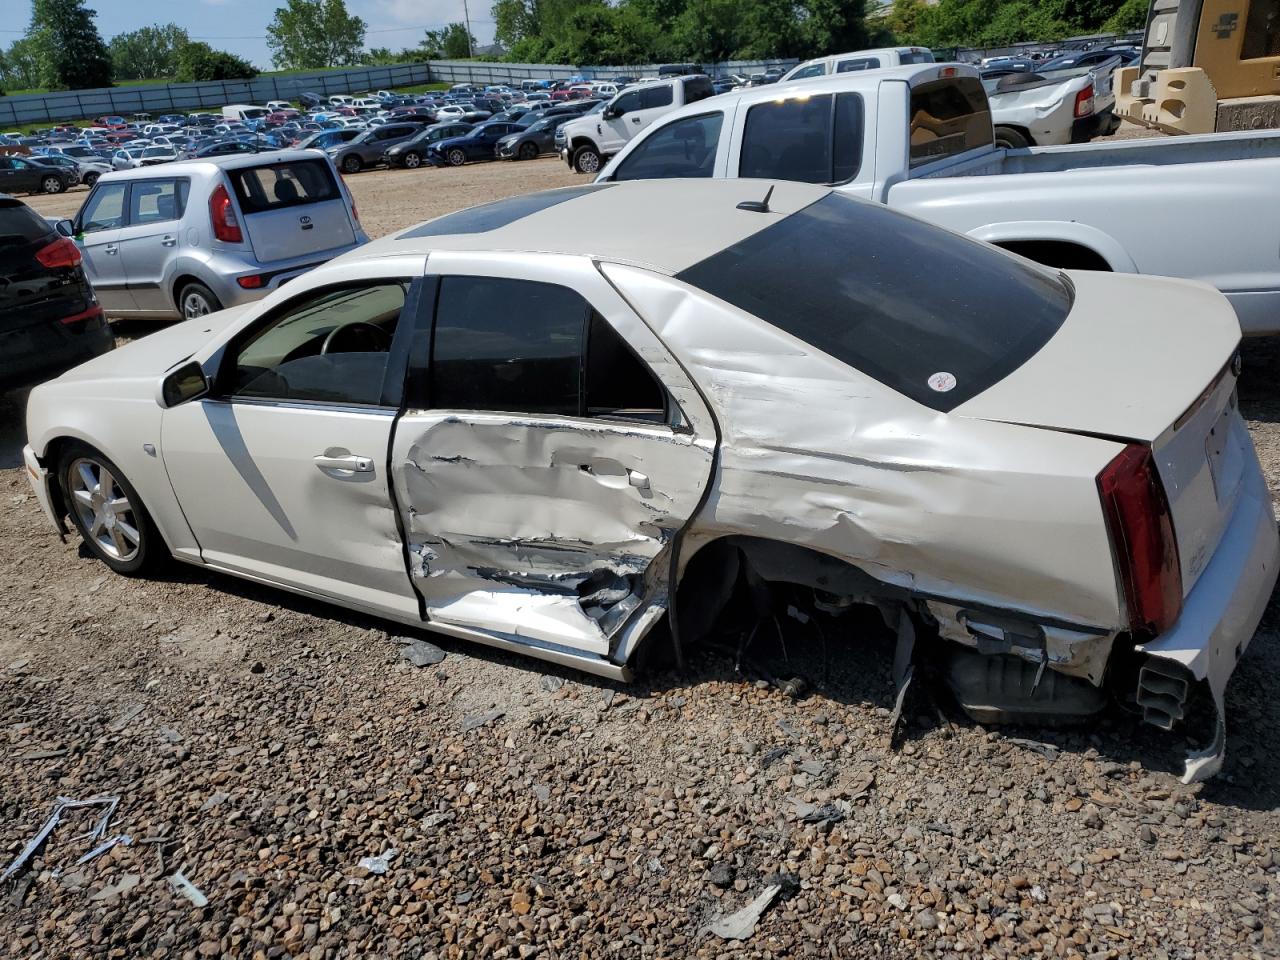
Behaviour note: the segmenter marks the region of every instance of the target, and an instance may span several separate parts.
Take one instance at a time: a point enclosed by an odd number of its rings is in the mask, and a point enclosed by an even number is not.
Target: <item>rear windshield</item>
[[[910,166],[914,167],[957,155],[976,148],[993,144],[994,140],[990,107],[980,80],[972,76],[926,82],[912,88],[910,103]]]
[[[0,199],[0,250],[17,245],[24,245],[46,237],[53,232],[50,225],[21,202],[4,199]]]
[[[1072,289],[1061,274],[1037,267],[994,248],[897,213],[880,205],[833,194],[678,274],[678,278],[764,320],[929,408],[946,412],[988,389],[1032,357],[1060,328],[1072,305]]]
[[[297,160],[255,167],[237,169],[229,171],[243,213],[250,214],[292,206],[303,205],[338,199],[340,192],[328,166],[322,159],[310,160]]]
[[[923,51],[903,52],[900,56],[900,63],[905,65],[936,62],[932,52],[928,50]]]

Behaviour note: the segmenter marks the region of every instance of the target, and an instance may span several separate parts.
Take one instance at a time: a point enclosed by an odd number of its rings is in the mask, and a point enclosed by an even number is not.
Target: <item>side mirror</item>
[[[157,399],[160,406],[167,409],[204,396],[210,392],[210,385],[199,362],[192,361],[182,365],[165,376],[161,383]]]
[[[75,236],[75,230],[73,221],[69,219],[60,219],[55,224],[55,230],[60,234],[65,237],[71,238]]]

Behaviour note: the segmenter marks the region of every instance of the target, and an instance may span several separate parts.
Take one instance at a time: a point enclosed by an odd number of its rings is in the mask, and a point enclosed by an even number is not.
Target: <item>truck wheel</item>
[[[584,146],[577,148],[573,155],[573,167],[576,172],[584,174],[594,174],[599,171],[601,164],[601,158],[597,149],[593,146]]]
[[[994,138],[995,146],[999,148],[1019,149],[1031,146],[1030,139],[1017,130],[1009,127],[1001,126],[996,126],[994,130]]]
[[[421,167],[421,155],[414,151],[409,151],[404,154],[403,159],[404,166],[409,169],[415,169]]]
[[[359,173],[362,167],[362,162],[359,155],[351,154],[343,158],[342,165],[343,172],[350,174]]]
[[[519,159],[524,160],[532,160],[537,158],[539,150],[536,144],[531,142],[527,142],[522,144],[518,152]]]
[[[217,298],[205,285],[194,281],[185,285],[179,293],[179,306],[184,320],[194,319],[224,309]]]
[[[62,192],[65,188],[63,181],[59,177],[53,176],[45,176],[41,182],[41,188],[44,193],[49,194],[57,194]]]

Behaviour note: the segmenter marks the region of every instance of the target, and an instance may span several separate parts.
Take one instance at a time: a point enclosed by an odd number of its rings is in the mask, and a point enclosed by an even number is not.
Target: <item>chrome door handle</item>
[[[106,244],[103,249],[105,254],[114,255],[118,253],[118,246],[115,244]]]
[[[358,473],[370,473],[374,471],[373,459],[353,455],[334,457],[319,455],[312,459],[319,470],[337,470]]]
[[[167,235],[162,238],[162,246],[171,247],[176,245],[176,238],[171,235]]]

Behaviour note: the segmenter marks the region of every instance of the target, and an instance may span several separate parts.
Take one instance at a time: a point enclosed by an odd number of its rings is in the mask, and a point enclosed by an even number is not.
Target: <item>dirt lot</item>
[[[919,686],[908,700],[906,735],[890,748],[890,641],[869,625],[831,639],[828,673],[815,646],[792,636],[789,667],[776,651],[759,651],[778,674],[806,676],[813,690],[796,701],[712,651],[695,654],[686,675],[659,671],[623,687],[423,633],[448,653],[442,663],[418,669],[404,659],[402,631],[362,617],[189,567],[152,581],[118,578],[51,532],[17,467],[23,396],[0,399],[0,624],[0,707],[5,775],[0,780],[0,868],[38,831],[58,795],[120,797],[108,835],[127,833],[134,841],[80,866],[91,815],[68,817],[29,873],[0,892],[0,942],[12,957],[874,957],[1276,957],[1280,886],[1279,607],[1274,603],[1231,688],[1226,772],[1210,784],[1184,788],[1174,776],[1183,744],[1113,713],[1084,730],[983,729]],[[375,235],[475,201],[578,180],[556,161],[349,177],[366,227]],[[1248,344],[1241,400],[1274,490],[1280,489],[1280,360],[1271,344]],[[734,944],[705,931],[712,921],[745,905],[773,880],[784,888],[749,940]],[[165,878],[179,869],[208,899],[200,907],[172,891]],[[74,210],[73,196],[38,200],[42,211]],[[359,865],[382,853],[385,874]]]

